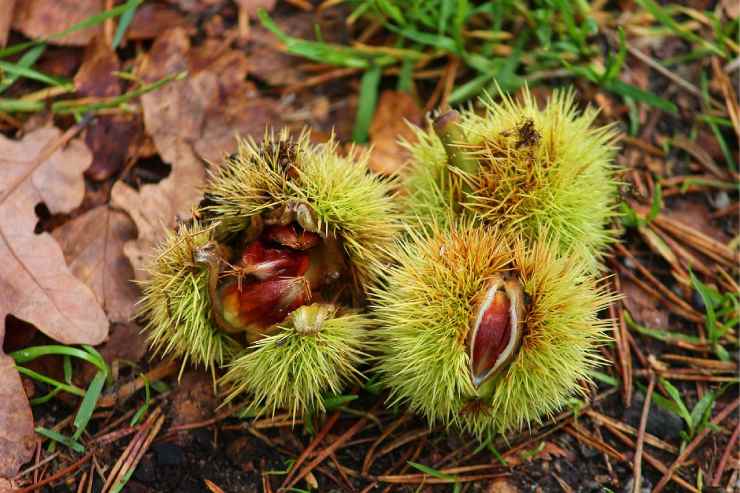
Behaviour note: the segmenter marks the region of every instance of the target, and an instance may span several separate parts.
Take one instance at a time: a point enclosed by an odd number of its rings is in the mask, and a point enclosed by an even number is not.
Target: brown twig
[[[368,474],[371,467],[375,459],[375,451],[380,444],[401,425],[409,419],[409,414],[404,414],[389,425],[371,446],[366,454],[361,471],[364,475]]]
[[[655,374],[651,371],[648,387],[643,406],[637,438],[633,471],[633,484],[632,493],[639,493],[641,490],[642,474],[642,464],[643,450],[645,439],[645,434],[649,411],[656,381]]]
[[[740,419],[736,424],[735,429],[722,455],[715,472],[714,477],[711,483],[711,486],[716,487],[720,486],[721,479],[730,455],[735,450],[735,445],[737,442],[740,431]]]
[[[308,464],[302,469],[300,473],[293,477],[290,481],[286,480],[280,488],[281,491],[286,491],[292,487],[303,478],[332,453],[363,428],[368,419],[366,418],[361,418],[351,427],[345,432],[337,438],[336,438],[332,444],[324,449]]]
[[[14,493],[29,493],[35,491],[43,486],[54,482],[64,477],[77,469],[91,458],[93,454],[90,452],[74,463],[69,466],[58,471],[54,474],[30,486],[14,491]]]
[[[711,431],[711,427],[705,427],[686,447],[671,465],[656,486],[652,493],[660,493],[676,471],[682,464],[687,457],[691,454]],[[740,398],[738,398],[727,406],[712,419],[711,424],[717,426],[740,406]]]
[[[326,421],[324,425],[311,442],[302,452],[289,471],[280,489],[285,489],[290,487],[286,486],[292,479],[295,473],[329,432],[338,420],[340,415],[340,411],[335,411]]]

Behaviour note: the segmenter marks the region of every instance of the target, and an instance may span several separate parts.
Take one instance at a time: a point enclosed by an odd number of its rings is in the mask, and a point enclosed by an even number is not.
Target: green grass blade
[[[608,90],[622,96],[629,97],[636,101],[644,102],[649,105],[673,114],[678,114],[678,109],[674,103],[658,96],[651,92],[643,90],[636,86],[624,82],[619,79],[614,79],[603,82],[603,87]]]
[[[29,377],[33,379],[49,385],[71,394],[83,397],[85,394],[84,390],[76,386],[63,383],[22,366],[16,366],[17,371],[21,374]]]
[[[667,380],[661,379],[661,384],[675,404],[679,414],[686,423],[691,431],[694,429],[691,415],[682,399],[680,391]]]
[[[113,37],[112,48],[115,50],[119,45],[122,40],[126,30],[132,21],[134,17],[137,8],[141,2],[141,0],[130,0],[124,5],[128,8],[121,15],[114,38]]]
[[[416,469],[424,473],[436,478],[453,482],[457,480],[456,476],[444,473],[433,468],[422,464],[411,461],[407,461],[407,464]]]
[[[56,345],[44,345],[31,347],[16,351],[9,354],[14,359],[17,364],[22,364],[33,360],[39,357],[47,355],[55,355],[76,357],[92,364],[102,371],[107,371],[107,366],[100,356],[99,358],[82,349],[68,346]]]
[[[104,22],[105,20],[119,16],[131,8],[129,4],[122,4],[111,9],[89,17],[78,23],[58,33],[53,34],[47,38],[22,43],[8,47],[4,49],[0,50],[0,58],[5,58],[14,54],[24,51],[28,48],[44,43],[49,40],[58,39],[72,33],[98,25]],[[141,4],[144,0],[135,0],[137,5]]]
[[[369,128],[374,114],[377,101],[381,76],[381,66],[373,66],[364,73],[361,82],[357,113],[353,130],[353,140],[358,143],[366,143],[368,139]]]
[[[39,45],[34,47],[24,54],[15,64],[18,67],[31,68],[44,52],[47,46],[43,45]],[[0,83],[0,93],[4,92],[7,89],[21,76],[17,74],[4,74],[4,78]]]
[[[35,428],[36,433],[45,437],[53,441],[64,445],[74,451],[80,453],[85,453],[85,447],[77,441],[58,432],[40,426]]]
[[[96,404],[102,392],[103,386],[107,377],[107,372],[99,371],[95,376],[89,385],[75,417],[74,424],[76,430],[73,435],[73,439],[77,440],[84,431],[91,418],[96,406]]]
[[[70,82],[65,80],[49,76],[39,71],[22,65],[4,61],[0,61],[0,70],[9,74],[14,75],[17,77],[22,77],[44,83],[53,86],[69,86]]]
[[[683,38],[691,43],[700,45],[710,50],[715,54],[721,57],[726,57],[725,52],[715,45],[698,35],[690,31],[683,29],[668,13],[665,9],[653,0],[637,0],[637,3],[651,13],[656,20],[664,25],[678,36]]]

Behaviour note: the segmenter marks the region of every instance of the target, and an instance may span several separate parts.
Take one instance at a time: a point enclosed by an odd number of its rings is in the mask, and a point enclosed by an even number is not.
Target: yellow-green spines
[[[503,94],[500,104],[487,97],[480,100],[485,110],[480,115],[471,109],[462,112],[456,124],[459,128],[458,136],[444,143],[434,131],[419,132],[419,142],[411,146],[412,160],[407,170],[405,182],[408,193],[405,205],[409,212],[417,214],[427,222],[431,219],[444,220],[450,210],[477,215],[484,223],[495,224],[513,236],[519,235],[531,240],[542,230],[553,231],[559,238],[561,252],[569,250],[585,259],[592,271],[598,268],[606,247],[614,238],[615,232],[607,227],[615,212],[616,187],[614,163],[616,130],[612,126],[597,127],[593,124],[598,111],[590,108],[578,113],[572,91],[554,92],[544,108],[539,108],[533,96],[526,90],[518,101]],[[453,165],[450,154],[471,159],[471,169],[466,170]]]
[[[391,180],[370,174],[367,166],[368,154],[358,148],[351,148],[345,156],[340,156],[335,141],[314,145],[308,142],[308,135],[304,134],[294,141],[289,141],[287,133],[283,132],[278,138],[268,137],[260,144],[247,140],[241,141],[238,152],[226,161],[216,173],[206,191],[210,204],[206,209],[214,214],[228,229],[237,230],[248,226],[250,217],[289,203],[307,203],[315,215],[318,229],[326,235],[332,235],[341,239],[345,252],[361,287],[370,282],[370,263],[377,262],[400,229],[398,209],[394,200]]]
[[[611,298],[587,273],[582,264],[568,257],[559,257],[546,238],[538,239],[529,248],[520,240],[511,241],[491,228],[462,225],[450,231],[434,227],[430,233],[412,233],[410,239],[399,246],[397,252],[398,265],[386,272],[384,289],[375,289],[371,296],[380,329],[375,332],[380,353],[377,368],[381,381],[390,389],[389,402],[407,404],[412,410],[426,416],[430,422],[459,427],[478,435],[504,432],[539,422],[562,408],[570,397],[582,391],[581,381],[587,381],[589,372],[600,360],[596,348],[604,341],[609,322],[598,319],[597,314]],[[521,283],[525,301],[521,344],[513,358],[492,381],[476,389],[471,380],[468,340],[477,300],[495,276],[505,276]]]
[[[279,333],[260,340],[248,351],[236,358],[229,366],[229,370],[221,381],[229,390],[229,400],[239,397],[247,397],[246,412],[257,414],[272,414],[281,409],[288,410],[291,416],[299,416],[307,412],[324,412],[324,398],[341,392],[348,383],[359,382],[362,376],[356,367],[367,358],[364,352],[371,322],[367,315],[354,311],[335,313],[330,305],[313,304],[300,308],[283,324]],[[310,331],[300,327],[296,319],[307,313],[310,318],[317,318],[310,314],[319,310],[329,311],[320,321],[314,321]]]
[[[221,365],[239,350],[239,344],[226,334],[217,330],[213,325],[210,313],[211,306],[208,294],[208,269],[195,258],[196,251],[211,242],[212,232],[196,222],[189,226],[181,226],[176,233],[169,233],[160,246],[149,268],[150,277],[142,284],[143,294],[141,315],[147,319],[148,340],[155,352],[165,356],[179,357],[186,361],[213,369]]]

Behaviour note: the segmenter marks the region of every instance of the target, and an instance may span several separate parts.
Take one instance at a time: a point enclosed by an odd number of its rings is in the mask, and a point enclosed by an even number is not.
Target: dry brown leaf
[[[720,4],[726,13],[729,18],[733,20],[737,19],[740,15],[740,3],[736,0],[721,0]]]
[[[51,338],[66,344],[98,344],[107,336],[108,321],[90,289],[72,275],[65,263],[62,251],[50,234],[33,234],[37,219],[34,209],[42,201],[52,213],[68,212],[80,204],[84,193],[83,171],[91,162],[91,154],[79,139],[72,140],[65,148],[57,150],[47,159],[37,165],[34,160],[43,155],[47,146],[60,137],[60,130],[47,126],[28,134],[22,141],[13,141],[0,135],[0,320],[0,327],[4,327],[6,314],[11,314],[32,324]]]
[[[216,11],[220,10],[225,3],[230,2],[230,0],[166,0],[168,3],[176,5],[180,10],[196,14],[205,12],[207,10]]]
[[[93,162],[84,175],[96,181],[103,181],[122,169],[128,156],[130,144],[134,141],[141,126],[141,121],[138,115],[126,114],[122,115],[98,115],[94,122],[85,129],[85,141],[88,147],[93,153]],[[86,48],[82,63],[74,78],[75,87],[80,95],[92,97],[113,97],[121,94],[121,80],[113,73],[120,69],[120,63],[116,53],[104,40],[102,36],[96,36]]]
[[[277,0],[235,0],[238,6],[245,11],[245,13],[251,17],[257,14],[258,10],[263,9],[269,11],[273,10],[276,4]]]
[[[650,327],[660,329],[668,327],[668,311],[659,306],[659,301],[631,281],[623,278],[622,281],[622,293],[624,296],[623,303],[633,319],[640,324]]]
[[[123,252],[124,243],[136,238],[136,229],[132,221],[125,213],[114,210],[106,206],[99,206],[55,229],[53,235],[61,247],[68,265],[72,273],[92,290],[98,302],[102,306],[111,322],[125,322],[130,320],[135,312],[135,304],[139,296],[138,288],[132,282],[134,275],[132,267]]]
[[[260,25],[255,25],[251,30],[249,38],[250,42],[248,62],[250,75],[268,83],[272,86],[292,85],[301,82],[305,76],[299,67],[303,62],[300,58],[286,54],[279,39],[271,32]],[[317,19],[312,13],[301,13],[292,15],[276,16],[274,20],[282,32],[289,36],[305,39],[311,39]],[[332,37],[332,30],[321,25],[321,32]]]
[[[86,144],[93,154],[93,162],[85,172],[85,176],[95,181],[104,181],[123,169],[130,154],[137,152],[137,145],[143,132],[143,126],[139,115],[103,115],[96,117],[94,124],[87,127],[84,133]]]
[[[0,351],[0,452],[0,477],[10,478],[16,474],[21,466],[32,458],[35,445],[35,440],[33,416],[19,375],[16,369],[14,360]],[[0,348],[2,343],[4,329],[0,328]],[[0,479],[0,492],[2,487],[2,479]]]
[[[407,151],[399,142],[399,138],[412,142],[416,139],[413,130],[409,127],[409,123],[418,126],[422,123],[423,113],[412,96],[404,92],[385,90],[382,94],[369,131],[370,139],[373,146],[369,163],[370,168],[377,173],[390,174],[398,172],[406,162],[409,156]]]
[[[518,493],[519,490],[513,485],[505,478],[494,479],[488,486],[487,493]]]
[[[21,32],[26,36],[33,39],[44,38],[62,31],[102,11],[104,6],[104,0],[23,0],[16,5],[13,19],[12,28]],[[68,34],[63,37],[54,39],[49,42],[55,44],[75,46],[85,46],[102,28],[102,24]]]
[[[118,96],[121,92],[121,86],[120,79],[113,74],[120,69],[120,63],[117,54],[105,41],[102,34],[94,37],[86,47],[82,63],[74,79],[75,88],[80,95],[86,96],[105,97]]]
[[[4,47],[6,45],[13,17],[13,14],[16,0],[0,0],[0,47]]]
[[[197,204],[201,197],[200,188],[204,183],[205,171],[201,161],[195,156],[189,144],[180,138],[174,148],[168,148],[163,158],[173,163],[173,169],[168,177],[156,184],[143,185],[138,192],[122,182],[115,183],[111,193],[111,205],[127,212],[133,220],[138,230],[138,238],[125,243],[124,252],[133,266],[136,279],[145,279],[147,275],[144,269],[148,260],[167,229],[173,229],[179,220],[184,220],[190,217],[193,206]]]
[[[178,219],[187,219],[200,198],[200,191],[205,175],[203,160],[217,162],[225,155],[236,150],[236,136],[261,136],[269,122],[279,126],[279,107],[275,101],[251,97],[256,92],[251,84],[246,81],[247,67],[245,54],[210,40],[198,48],[192,49],[186,31],[179,27],[163,33],[155,42],[150,51],[139,60],[137,72],[142,79],[148,81],[158,80],[167,75],[187,70],[190,77],[167,85],[157,92],[144,95],[141,99],[145,127],[163,161],[172,164],[172,174],[157,184],[144,186],[138,191],[118,182],[112,190],[112,204],[130,214],[138,230],[138,239],[127,243],[123,249],[134,267],[137,280],[147,276],[142,269],[167,228],[174,228]]]
[[[256,97],[257,92],[252,84],[245,80],[247,73],[247,61],[243,52],[230,49],[215,41],[206,42],[200,47],[191,49],[190,42],[185,31],[178,28],[166,32],[156,40],[149,54],[140,61],[139,72],[142,79],[150,81],[157,80],[169,74],[187,70],[190,75],[187,79],[170,84],[161,90],[142,97],[145,126],[164,160],[176,165],[169,157],[177,140],[183,139],[191,143],[199,156],[207,161],[216,162],[236,149],[236,136],[262,136],[267,124],[280,127],[280,109],[277,101]]]
[[[156,37],[168,29],[176,27],[182,27],[187,25],[187,21],[184,15],[175,8],[164,4],[147,2],[141,5],[137,8],[133,19],[126,32],[125,37],[128,40],[138,40],[151,39]]]

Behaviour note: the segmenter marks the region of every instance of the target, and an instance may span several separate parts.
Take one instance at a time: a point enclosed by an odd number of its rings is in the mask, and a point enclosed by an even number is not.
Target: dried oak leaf
[[[155,38],[168,29],[175,27],[185,27],[188,23],[186,18],[176,7],[158,3],[144,3],[137,8],[134,17],[125,34],[125,40],[142,40]]]
[[[74,277],[65,263],[61,249],[52,236],[46,233],[33,234],[37,219],[34,208],[42,201],[52,213],[67,213],[81,203],[84,193],[83,171],[91,162],[91,154],[79,139],[72,140],[65,148],[55,150],[48,158],[44,158],[62,133],[54,127],[45,127],[29,133],[19,142],[0,136],[0,318],[0,327],[4,327],[6,315],[11,314],[32,324],[51,338],[66,344],[98,344],[108,335],[108,321],[90,289]]]
[[[85,173],[88,178],[97,181],[104,181],[122,169],[130,152],[130,148],[142,130],[141,118],[135,114],[126,114],[122,115],[98,115],[93,123],[84,130],[85,142],[93,154],[93,162]],[[120,69],[120,63],[116,53],[99,34],[87,46],[82,63],[74,78],[75,87],[80,95],[91,97],[113,97],[121,94],[121,80],[113,74]]]
[[[82,96],[108,97],[117,96],[121,93],[121,81],[114,73],[120,69],[120,64],[117,54],[105,41],[102,35],[97,35],[90,41],[85,50],[82,63],[74,79],[75,90]]]
[[[4,47],[6,45],[13,17],[14,7],[17,0],[0,0],[0,47]]]
[[[409,124],[419,126],[422,121],[423,114],[413,97],[407,93],[397,91],[387,90],[382,92],[379,103],[369,130],[370,140],[373,146],[370,157],[369,166],[375,172],[385,174],[393,174],[400,170],[404,165],[409,157],[408,151],[399,143],[399,138],[414,143],[415,135]]]
[[[138,191],[121,182],[116,183],[111,192],[111,205],[128,213],[134,221],[138,234],[138,239],[126,241],[123,251],[133,266],[135,278],[141,280],[146,278],[145,266],[167,229],[173,229],[179,221],[189,219],[193,206],[197,204],[201,197],[201,187],[204,183],[205,171],[202,162],[194,153],[190,145],[180,139],[171,147],[161,157],[174,165],[171,174],[157,184],[146,184]]]
[[[44,38],[62,31],[102,11],[104,6],[104,0],[24,0],[17,3],[12,24],[12,28],[21,32],[26,36],[33,39]],[[49,42],[55,44],[74,46],[85,46],[95,34],[102,31],[102,23],[96,26],[78,31],[66,35],[60,38],[55,38]]]
[[[0,477],[8,478],[14,476],[22,465],[30,460],[33,455],[35,440],[33,416],[19,375],[16,369],[14,360],[0,351],[0,452]],[[0,487],[2,484],[2,479],[0,479]]]
[[[111,322],[127,322],[134,316],[136,303],[139,296],[139,290],[133,282],[134,272],[123,252],[124,244],[136,237],[136,228],[130,218],[124,213],[105,206],[99,206],[71,220],[54,230],[52,234],[62,248],[67,264],[72,273],[92,290],[97,300],[98,304],[102,306]]]
[[[156,40],[149,53],[140,60],[138,71],[141,78],[148,81],[158,80],[167,75],[187,70],[189,75],[186,79],[168,85],[155,93],[144,95],[142,100],[145,128],[152,137],[163,159],[175,165],[167,156],[177,140],[183,139],[192,145],[198,155],[206,161],[215,162],[236,149],[236,136],[262,136],[268,122],[277,127],[281,125],[279,104],[275,100],[256,97],[257,92],[252,84],[246,81],[248,63],[243,52],[231,49],[216,41],[208,41],[198,47],[192,47],[184,29],[176,28],[164,33]]]

